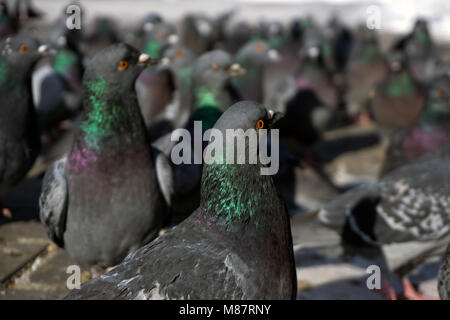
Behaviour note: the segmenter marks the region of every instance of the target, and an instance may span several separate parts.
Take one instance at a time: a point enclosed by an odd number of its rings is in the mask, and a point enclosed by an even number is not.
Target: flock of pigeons
[[[408,273],[430,256],[443,254],[450,240],[450,113],[450,61],[433,42],[425,20],[418,19],[411,33],[395,42],[388,52],[381,52],[376,32],[362,26],[353,31],[336,18],[321,28],[311,17],[298,18],[285,25],[278,22],[256,24],[232,23],[233,12],[212,18],[197,14],[185,15],[176,26],[155,12],[148,15],[132,29],[121,30],[110,17],[99,17],[79,30],[66,28],[67,13],[38,38],[26,26],[42,16],[27,0],[15,9],[0,1],[0,195],[4,195],[24,179],[38,155],[56,144],[68,127],[76,127],[71,149],[46,169],[39,203],[40,217],[50,238],[82,266],[100,269],[116,266],[112,270],[83,284],[80,290],[72,290],[66,299],[296,299],[297,285],[291,230],[292,212],[298,212],[293,193],[296,167],[310,167],[328,184],[343,193],[317,212],[308,214],[318,225],[337,231],[348,252],[369,253],[384,267],[382,292],[386,298],[422,298],[406,279]],[[193,134],[195,121],[202,121],[202,131],[213,128],[223,132],[227,129],[280,129],[280,170],[273,177],[259,174],[264,164],[174,164],[170,155],[177,142],[170,139],[173,129],[184,128]],[[379,182],[347,187],[336,187],[322,167],[343,153],[378,144],[381,135],[390,141]],[[324,131],[370,121],[378,124],[378,132],[325,141]],[[450,253],[448,248],[439,275],[439,292],[441,299],[450,299]],[[385,246],[405,243],[407,258],[393,267],[383,262]],[[3,215],[14,214],[2,205]],[[262,104],[276,106],[272,111]]]

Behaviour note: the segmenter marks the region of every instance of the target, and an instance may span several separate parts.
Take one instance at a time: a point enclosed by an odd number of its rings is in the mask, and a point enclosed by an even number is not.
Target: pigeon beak
[[[145,53],[141,53],[138,59],[138,61],[137,65],[146,67],[147,66],[157,64],[159,61],[156,59],[152,58],[147,54]]]
[[[171,44],[175,44],[179,42],[179,38],[178,35],[174,34],[170,34],[172,35],[169,35],[167,39],[168,39],[168,43]]]
[[[278,112],[271,110],[269,110],[267,111],[268,125],[270,129],[277,121],[283,117],[284,117],[284,114],[280,112]]]
[[[161,60],[161,64],[165,66],[169,65],[171,61],[172,60],[168,57],[163,57]]]
[[[49,45],[43,44],[45,45],[40,45],[37,50],[40,55],[43,56],[53,55],[56,54],[56,50],[53,49],[48,46]]]
[[[278,51],[274,49],[269,49],[271,50],[268,50],[267,54],[270,61],[275,62],[276,62],[280,61],[280,56]]]
[[[236,63],[234,64],[232,64],[227,70],[228,73],[231,77],[240,76],[244,75],[246,72],[247,71],[238,64]]]

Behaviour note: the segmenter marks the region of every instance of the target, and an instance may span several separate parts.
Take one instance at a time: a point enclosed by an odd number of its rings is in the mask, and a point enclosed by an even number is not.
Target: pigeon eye
[[[219,66],[216,64],[211,64],[210,68],[212,69],[210,70],[217,71],[219,70]]]
[[[438,95],[438,96],[442,98],[444,95],[444,91],[442,89],[438,89],[436,90]]]
[[[264,126],[264,121],[260,119],[257,121],[257,125],[256,126],[258,130],[262,129]]]
[[[123,60],[119,62],[119,69],[122,70],[126,70],[128,67],[128,62]]]
[[[176,50],[175,55],[176,58],[180,58],[183,57],[183,51],[181,50]]]
[[[20,44],[19,51],[22,52],[27,52],[28,50],[28,46],[24,44],[22,44],[21,46]]]
[[[260,44],[257,44],[255,49],[256,51],[256,52],[260,53],[264,52],[265,48],[263,44],[262,43],[258,43]]]

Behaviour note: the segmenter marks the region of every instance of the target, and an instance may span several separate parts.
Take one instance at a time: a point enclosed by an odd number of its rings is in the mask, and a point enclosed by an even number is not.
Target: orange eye
[[[265,48],[264,44],[260,43],[258,44],[257,44],[255,48],[256,52],[261,53],[265,50]]]
[[[28,47],[24,44],[22,44],[21,46],[20,44],[19,51],[22,52],[26,52],[28,51]]]
[[[119,69],[122,70],[126,70],[128,67],[128,62],[123,60],[121,61],[120,61],[119,65]]]
[[[175,52],[175,56],[176,58],[180,58],[183,57],[183,51],[181,50],[176,50]]]
[[[257,128],[258,130],[263,128],[264,127],[264,123],[263,120],[259,119],[257,122]]]
[[[443,97],[444,95],[444,91],[441,89],[437,89],[437,95],[438,93],[439,97]]]
[[[210,68],[212,69],[210,70],[217,71],[218,71],[219,68],[217,64],[211,64]]]

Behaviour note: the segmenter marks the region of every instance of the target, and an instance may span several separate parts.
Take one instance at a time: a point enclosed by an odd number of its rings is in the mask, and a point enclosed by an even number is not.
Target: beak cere
[[[161,64],[164,65],[169,65],[170,63],[170,58],[167,57],[163,57],[161,60]]]
[[[49,46],[47,45],[40,45],[38,48],[38,53],[42,54],[40,55],[45,55],[49,53],[50,49],[49,51]]]
[[[229,67],[228,72],[230,76],[241,76],[245,74],[246,72],[247,71],[238,64],[236,63],[234,64],[233,64]]]
[[[138,65],[146,66],[156,64],[158,61],[155,59],[151,58],[148,54],[142,53],[141,53],[138,59]]]
[[[170,34],[172,35],[168,36],[168,41],[170,44],[174,44],[178,43],[179,39],[178,35],[174,34]]]
[[[267,114],[268,112],[268,119],[271,120],[274,116],[275,112],[272,110],[268,110]]]
[[[280,56],[278,51],[274,49],[270,49],[267,53],[270,60],[271,61],[276,62],[280,61]]]

